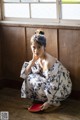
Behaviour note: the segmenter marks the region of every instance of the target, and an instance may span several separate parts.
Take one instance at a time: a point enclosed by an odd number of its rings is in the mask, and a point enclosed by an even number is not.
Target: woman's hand
[[[41,106],[41,110],[43,110],[47,109],[50,105],[48,102],[46,102]]]
[[[32,60],[35,61],[39,59],[39,56],[33,53],[33,57]]]
[[[34,66],[36,59],[37,61],[39,57],[33,53],[33,57],[31,61],[29,61],[29,63],[25,70],[25,74],[28,75],[31,71],[31,67]]]

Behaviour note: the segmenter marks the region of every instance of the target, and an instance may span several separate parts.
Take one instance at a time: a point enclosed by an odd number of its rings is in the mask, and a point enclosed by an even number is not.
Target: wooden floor
[[[13,89],[9,88],[3,88],[5,89],[1,89],[0,92],[0,112],[3,111],[8,111],[9,113],[9,120],[80,120],[80,101],[78,100],[74,100],[70,98],[69,98],[64,102],[62,104],[59,108],[55,110],[52,108],[51,108],[48,110],[44,112],[40,113],[30,113],[27,109],[28,105],[29,107],[31,103],[29,100],[25,100],[20,98],[20,90]]]

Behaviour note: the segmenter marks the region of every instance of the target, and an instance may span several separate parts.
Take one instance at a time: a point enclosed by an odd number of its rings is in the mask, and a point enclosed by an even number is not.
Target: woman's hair
[[[31,37],[31,42],[36,42],[42,46],[46,47],[46,38],[44,34],[44,31],[42,29],[38,29],[34,32],[36,33]]]

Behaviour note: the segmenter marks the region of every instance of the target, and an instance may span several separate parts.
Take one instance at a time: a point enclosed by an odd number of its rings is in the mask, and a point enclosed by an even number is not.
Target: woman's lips
[[[36,53],[34,54],[37,56],[40,54]]]

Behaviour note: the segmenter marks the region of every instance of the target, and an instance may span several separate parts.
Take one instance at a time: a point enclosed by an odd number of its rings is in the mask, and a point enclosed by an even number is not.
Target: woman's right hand
[[[33,61],[37,61],[39,58],[39,56],[33,53],[33,58],[32,59]]]
[[[29,61],[29,63],[27,67],[26,68],[25,73],[26,75],[29,74],[30,70],[31,72],[31,67],[34,65],[36,60],[38,60],[39,57],[37,55],[33,54],[33,57],[31,61]]]

